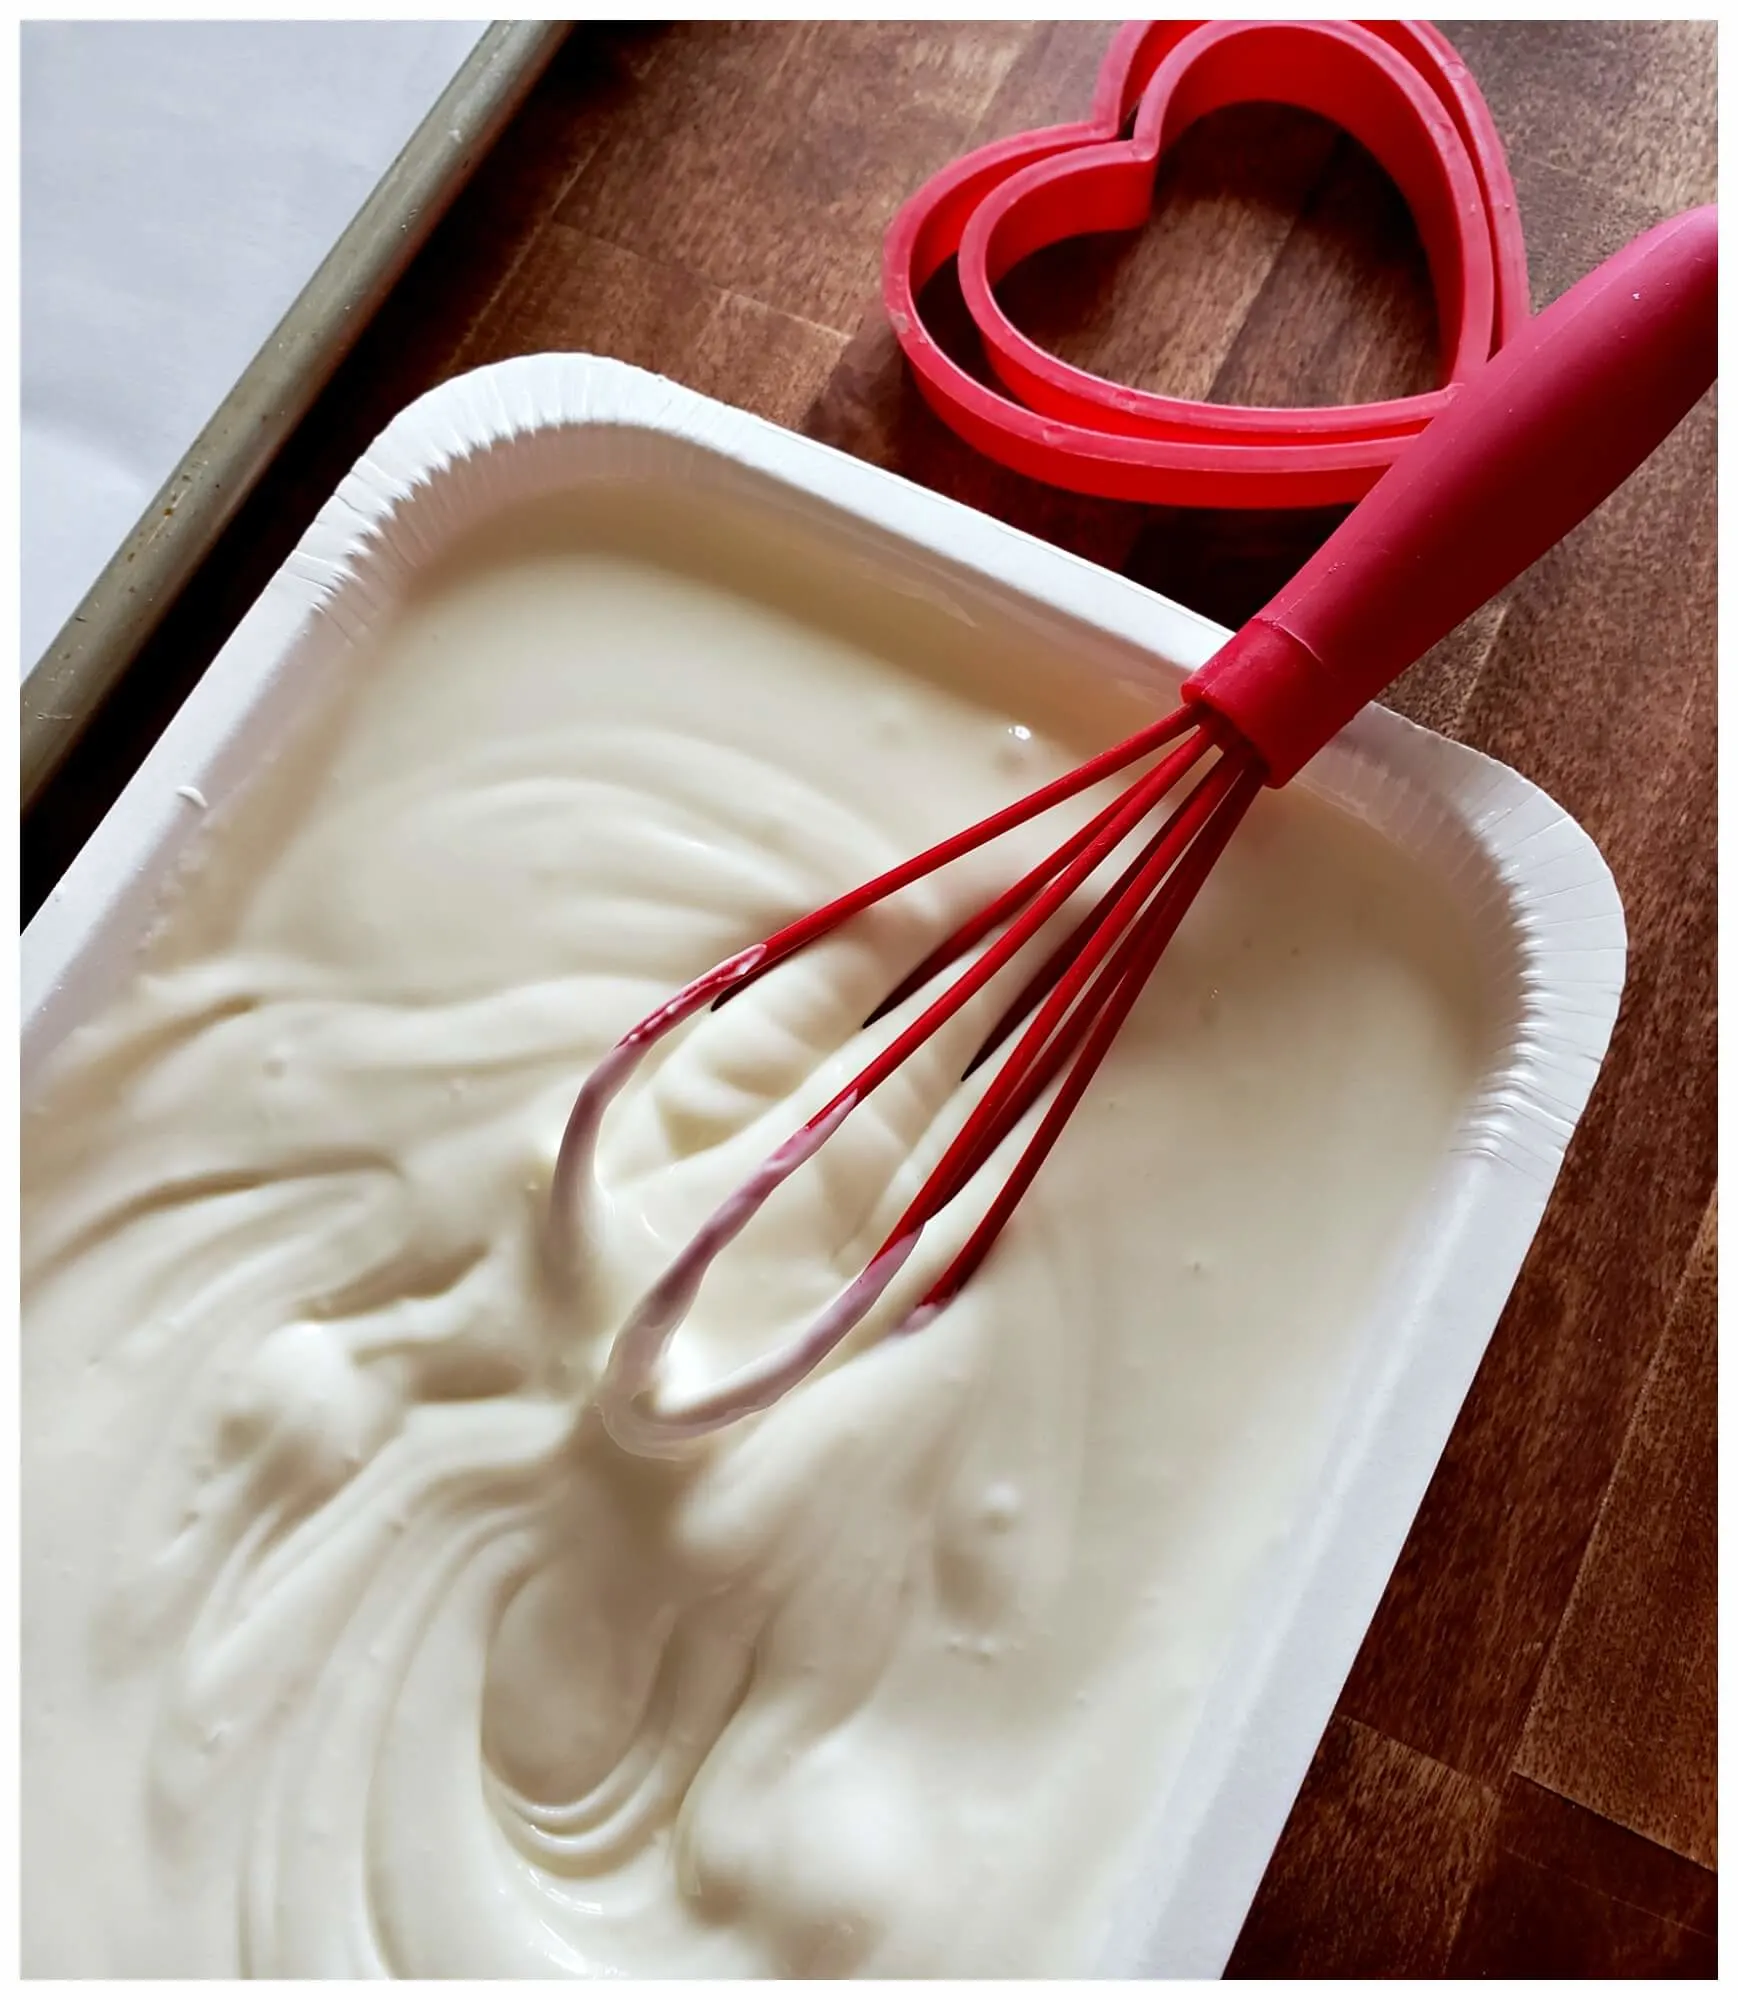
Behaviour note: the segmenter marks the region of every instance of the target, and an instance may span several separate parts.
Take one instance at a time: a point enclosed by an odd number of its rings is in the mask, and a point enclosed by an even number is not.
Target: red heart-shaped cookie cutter
[[[1505,153],[1481,94],[1446,38],[1425,22],[1188,22],[1128,23],[1114,39],[1100,71],[1091,118],[986,145],[937,174],[899,211],[886,239],[883,294],[894,329],[928,403],[975,448],[1018,471],[1074,491],[1160,504],[1232,507],[1308,506],[1355,501],[1529,314],[1525,249]],[[1161,152],[1198,118],[1236,102],[1278,102],[1321,114],[1360,140],[1408,198],[1429,260],[1444,337],[1443,385],[1425,394],[1355,407],[1280,409],[1217,405],[1139,391],[1070,366],[1023,336],[1000,309],[993,287],[1019,260],[1070,235],[1136,228],[1147,215]],[[1000,389],[978,381],[944,352],[923,321],[918,295],[950,256]]]

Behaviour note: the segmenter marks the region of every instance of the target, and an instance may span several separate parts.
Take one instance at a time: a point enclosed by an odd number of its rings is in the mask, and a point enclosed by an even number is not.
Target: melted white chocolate
[[[1173,1770],[1262,1560],[1295,1515],[1374,1285],[1428,1183],[1476,1073],[1482,1033],[1460,930],[1435,890],[1367,831],[1304,797],[1262,797],[991,1260],[954,1306],[910,1339],[879,1338],[973,1218],[948,1213],[872,1320],[774,1410],[662,1461],[624,1453],[589,1405],[619,1319],[707,1212],[888,1034],[857,1024],[943,928],[1076,822],[1068,810],[781,969],[659,1051],[607,1117],[594,1188],[566,1231],[548,1232],[551,1162],[575,1088],[623,1028],[717,958],[1069,766],[1142,720],[1141,704],[1015,632],[968,626],[836,563],[659,494],[541,510],[439,565],[306,738],[225,814],[128,990],[61,1048],[29,1107],[25,1144],[23,1829],[25,1969],[36,1974],[1036,1974],[1086,1971],[1141,1816]],[[720,1262],[666,1364],[676,1388],[697,1388],[787,1338],[862,1265],[948,1134],[979,1008],[860,1109]]]

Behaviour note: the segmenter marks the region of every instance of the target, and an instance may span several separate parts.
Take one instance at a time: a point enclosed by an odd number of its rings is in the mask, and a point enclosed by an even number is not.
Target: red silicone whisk
[[[626,1446],[661,1451],[768,1405],[813,1368],[875,1304],[915,1248],[925,1225],[960,1193],[1050,1088],[1056,1086],[1015,1166],[960,1251],[900,1323],[909,1332],[941,1310],[975,1272],[1061,1131],[1200,887],[1260,787],[1282,785],[1408,665],[1563,536],[1650,454],[1715,378],[1717,219],[1712,205],[1683,214],[1643,235],[1526,325],[1469,381],[1295,578],[1183,685],[1181,706],[1075,771],[719,964],[626,1034],[579,1092],[562,1141],[551,1197],[557,1223],[573,1217],[606,1106],[651,1046],[704,1007],[721,1005],[787,957],[903,887],[1116,773],[1164,753],[1050,855],[931,951],[870,1017],[891,1013],[978,945],[980,955],[717,1210],[638,1305],[616,1337],[598,1396],[606,1423]],[[657,1396],[657,1367],[712,1261],[770,1196],[909,1055],[1011,963],[1076,893],[1126,845],[1135,850],[1066,939],[1036,964],[965,1073],[1017,1036],[978,1104],[866,1268],[801,1337],[681,1403]],[[1152,830],[1159,807],[1188,782]]]

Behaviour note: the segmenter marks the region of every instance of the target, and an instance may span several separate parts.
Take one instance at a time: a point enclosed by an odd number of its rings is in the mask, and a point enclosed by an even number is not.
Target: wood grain
[[[1567,172],[1587,185],[1619,194],[1661,215],[1714,198],[1716,124],[1710,113],[1715,56],[1713,23],[1688,21],[1629,24],[1607,21],[1510,22],[1486,21],[1440,23],[1478,80],[1515,168],[1539,163]],[[1515,174],[1524,218],[1529,189],[1520,170]]]
[[[1716,1363],[1716,1204],[1710,1201],[1667,1327],[1643,1389],[1569,1606],[1558,1628],[1523,1734],[1516,1770],[1710,1869],[1715,1865]]]
[[[1620,495],[1396,686],[1395,705],[1536,778],[1594,834],[1622,890],[1631,933],[1630,981],[1609,1058],[1540,1232],[1264,1882],[1231,1966],[1239,1976],[1704,1976],[1714,1968],[1714,1875],[1715,405],[1711,396]],[[936,166],[983,139],[1084,114],[1108,23],[715,22],[583,25],[238,520],[119,700],[100,719],[24,829],[24,907],[33,908],[343,472],[397,408],[457,369],[543,348],[586,348],[655,369],[958,498],[1236,624],[1317,546],[1339,516],[1144,509],[1050,492],[963,448],[917,397],[878,305],[880,235],[896,204]],[[1258,402],[1381,395],[1430,380],[1437,336],[1426,267],[1403,202],[1359,147],[1301,112],[1246,106],[1204,122],[1161,168],[1151,222],[1125,238],[1058,246],[1010,275],[1003,295],[1018,323],[1066,358],[1146,386]],[[1541,305],[1646,224],[1715,192],[1714,25],[1694,22],[1510,22],[1445,24],[1484,88],[1509,150]],[[926,303],[961,360],[982,366],[945,272]]]
[[[513,276],[510,292],[469,335],[456,360],[464,369],[544,348],[551,321],[570,329],[574,346],[650,368],[702,393],[727,396],[737,406],[788,425],[798,422],[833,370],[846,346],[845,336],[721,288],[680,266],[660,263],[555,222],[548,225]]]
[[[1715,1878],[1711,1873],[1635,1836],[1556,1794],[1516,1777],[1510,1780],[1490,1838],[1481,1874],[1467,1902],[1446,1967],[1449,1976],[1604,1979],[1647,1977],[1710,1978],[1716,1973]]]
[[[687,24],[611,131],[594,163],[557,210],[558,220],[658,261],[677,265],[772,308],[842,331],[854,325],[888,217],[913,184],[960,152],[1027,33],[1016,23],[913,23],[890,35],[871,22],[711,23]]]
[[[1518,1857],[1544,1873],[1572,1880],[1608,1899],[1636,1907],[1671,1924],[1713,1938],[1717,1932],[1717,1880],[1712,1870],[1690,1861],[1539,1784],[1515,1774],[1507,1781],[1489,1849],[1493,1860],[1499,1850]]]
[[[1448,1977],[1546,1979],[1714,1978],[1718,1951],[1712,1938],[1667,1922],[1631,1903],[1605,1896],[1498,1849],[1467,1909],[1447,1970]]]
[[[1370,1979],[1425,1976],[1444,1971],[1496,1819],[1496,1800],[1490,1789],[1359,1724],[1336,1717],[1319,1748],[1286,1840],[1264,1880],[1229,1965],[1229,1978],[1271,1977],[1307,1971],[1310,1977]],[[1323,1882],[1342,1869],[1349,1852],[1362,1857],[1353,1894],[1323,1895]]]

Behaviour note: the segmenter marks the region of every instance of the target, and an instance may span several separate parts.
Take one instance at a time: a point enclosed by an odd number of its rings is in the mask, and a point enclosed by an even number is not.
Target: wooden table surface
[[[1711,1975],[1715,1962],[1715,410],[1710,396],[1624,491],[1403,682],[1395,705],[1543,784],[1595,837],[1621,887],[1632,937],[1627,993],[1608,1060],[1547,1216],[1242,1933],[1233,1975]],[[523,351],[581,348],[634,361],[954,495],[1233,624],[1258,606],[1337,518],[1150,510],[1054,494],[976,459],[929,415],[912,389],[877,303],[879,236],[899,201],[935,168],[986,138],[1085,114],[1106,24],[712,23],[580,28],[141,665],[24,829],[25,906],[37,900],[368,437],[413,395],[454,372]],[[1428,383],[1434,319],[1422,257],[1404,204],[1364,154],[1319,121],[1272,106],[1225,112],[1182,142],[1144,233],[1047,251],[1008,282],[1014,316],[1059,353],[1145,386],[1233,401],[1355,401]],[[1536,306],[1661,216],[1715,195],[1714,26],[1710,23],[1485,23],[1447,26],[1487,94],[1519,187]]]

